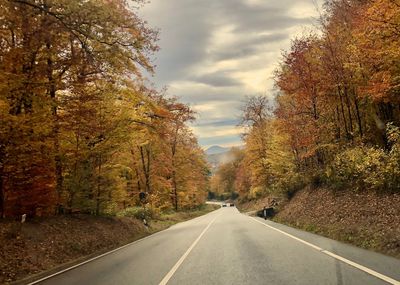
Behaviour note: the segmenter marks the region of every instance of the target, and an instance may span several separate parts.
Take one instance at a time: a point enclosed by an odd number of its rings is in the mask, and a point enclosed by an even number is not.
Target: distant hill
[[[211,166],[213,170],[226,161],[229,155],[230,148],[223,147],[219,146],[212,146],[205,151],[207,156],[207,159]]]
[[[224,153],[228,152],[231,149],[229,148],[218,146],[212,146],[210,147],[205,151],[207,155],[212,155]]]

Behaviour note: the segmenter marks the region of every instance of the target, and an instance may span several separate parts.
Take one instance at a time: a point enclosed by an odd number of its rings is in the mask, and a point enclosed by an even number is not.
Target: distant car
[[[234,207],[235,206],[234,203],[230,203],[230,207]]]
[[[223,202],[222,207],[227,207],[227,205],[228,204],[224,203]]]

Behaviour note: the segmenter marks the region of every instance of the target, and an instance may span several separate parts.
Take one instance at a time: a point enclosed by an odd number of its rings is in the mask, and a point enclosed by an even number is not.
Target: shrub
[[[400,191],[400,132],[398,128],[388,124],[388,140],[391,145],[391,149],[388,153],[381,149],[373,147],[365,147],[365,146],[350,148],[337,155],[332,164],[327,168],[326,175],[328,180],[335,189],[352,188],[358,191],[368,189],[379,191],[397,192]]]
[[[121,211],[116,215],[119,217],[133,217],[138,219],[142,219],[144,218],[148,219],[153,217],[153,213],[149,208],[137,207],[130,207]]]
[[[272,187],[272,192],[275,194],[282,195],[290,199],[294,196],[295,193],[305,187],[307,183],[305,176],[299,173],[294,172],[290,172],[276,181]]]
[[[352,188],[357,191],[370,188],[375,189],[379,187],[383,180],[380,176],[387,160],[387,156],[383,150],[374,148],[360,147],[355,147],[346,150],[343,152],[337,155],[332,164],[327,168],[327,177],[329,182],[331,182],[332,186],[337,189],[348,188]]]
[[[385,178],[385,186],[387,190],[394,192],[400,192],[400,128],[395,126],[392,124],[388,124],[387,131],[388,141],[391,145],[391,149],[389,153],[389,158],[385,166],[383,174]]]
[[[262,197],[265,192],[263,188],[264,187],[257,186],[255,187],[251,187],[249,192],[248,197],[250,200],[255,199]]]

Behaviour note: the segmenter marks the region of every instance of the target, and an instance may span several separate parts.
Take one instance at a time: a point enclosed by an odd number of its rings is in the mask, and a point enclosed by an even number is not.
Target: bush
[[[337,155],[332,164],[327,168],[327,178],[334,188],[339,189],[350,187],[354,188],[354,190],[359,191],[368,188],[375,188],[382,182],[381,178],[376,177],[382,170],[387,160],[387,156],[384,151],[380,149],[361,147],[355,147],[346,150],[342,153]]]
[[[388,140],[391,145],[391,150],[388,152],[378,148],[361,146],[348,149],[342,153],[337,155],[332,164],[327,168],[326,175],[328,180],[334,188],[339,189],[348,188],[352,188],[357,191],[368,189],[379,191],[400,192],[400,132],[398,128],[388,124]]]
[[[255,186],[257,187],[251,187],[249,192],[248,197],[249,200],[256,199],[262,197],[265,193],[264,188],[259,186]]]
[[[394,192],[400,192],[400,128],[388,123],[387,131],[388,141],[391,145],[391,149],[389,153],[389,158],[385,165],[384,170],[382,174],[385,178],[385,183],[384,187],[389,191]]]
[[[302,189],[306,186],[307,182],[304,175],[303,175],[299,173],[292,172],[288,173],[279,179],[272,187],[272,191],[273,193],[282,195],[290,199],[293,197],[296,192]]]
[[[121,211],[116,215],[119,217],[133,217],[138,219],[142,219],[144,218],[148,219],[153,217],[153,213],[149,208],[137,207],[130,207]]]

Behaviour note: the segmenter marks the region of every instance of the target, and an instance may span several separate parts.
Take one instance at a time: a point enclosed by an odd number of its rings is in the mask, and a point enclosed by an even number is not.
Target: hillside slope
[[[400,194],[378,194],[374,192],[365,193],[343,192],[335,192],[325,189],[312,189],[308,188],[298,192],[290,201],[285,204],[274,219],[279,222],[287,224],[332,238],[338,240],[346,242],[368,249],[374,250],[400,258]]]
[[[149,221],[149,228],[145,227],[141,221],[131,217],[103,217],[78,214],[74,215],[29,219],[24,225],[17,221],[5,220],[0,220],[0,284],[4,284],[25,278],[34,274],[41,274],[45,271],[58,270],[115,248],[133,241],[150,234],[166,228],[176,223],[194,218],[207,213],[220,207],[213,205],[206,205],[191,211],[166,214],[161,215]]]

